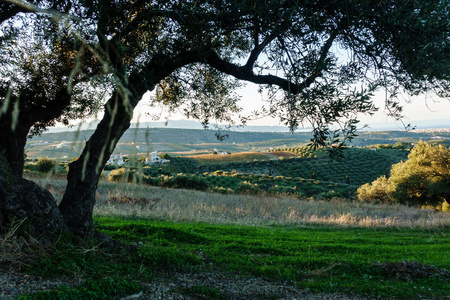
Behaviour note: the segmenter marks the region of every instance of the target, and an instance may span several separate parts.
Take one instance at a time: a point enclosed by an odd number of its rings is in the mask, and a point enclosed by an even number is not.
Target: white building
[[[148,164],[160,164],[169,163],[170,161],[171,160],[163,159],[159,156],[157,151],[155,151],[150,153],[150,157],[148,158],[146,158],[145,163]]]
[[[214,149],[214,152],[220,155],[227,155],[230,153],[227,151],[220,151],[216,149]]]
[[[122,165],[126,164],[125,163],[123,159],[123,154],[121,153],[119,154],[112,154],[107,162],[107,164]]]

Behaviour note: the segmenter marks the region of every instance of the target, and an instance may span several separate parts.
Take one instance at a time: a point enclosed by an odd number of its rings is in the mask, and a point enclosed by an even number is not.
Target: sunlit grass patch
[[[150,263],[154,269],[158,263],[168,264],[174,269],[182,267],[203,272],[215,267],[232,272],[295,282],[299,288],[317,292],[332,292],[397,298],[424,296],[442,297],[449,296],[450,291],[444,287],[450,279],[450,257],[444,254],[450,246],[449,230],[411,230],[386,228],[382,229],[360,228],[335,228],[327,226],[274,226],[252,227],[237,225],[214,225],[203,223],[166,222],[141,219],[98,217],[96,224],[96,228],[118,239],[124,239],[129,243],[142,243],[141,252],[142,257],[153,258]],[[169,255],[170,261],[164,260],[164,255]]]

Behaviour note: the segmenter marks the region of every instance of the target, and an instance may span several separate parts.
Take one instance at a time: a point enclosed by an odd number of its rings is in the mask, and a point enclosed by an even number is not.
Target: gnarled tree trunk
[[[107,103],[104,117],[99,124],[87,143],[79,159],[73,162],[69,165],[68,184],[62,201],[59,207],[64,217],[65,222],[71,232],[76,235],[81,236],[91,235],[93,227],[92,214],[96,199],[95,194],[101,173],[106,163],[123,133],[129,128],[133,109],[138,104],[138,99],[124,99],[122,94],[115,92]]]
[[[65,223],[71,233],[80,236],[88,236],[92,234],[93,224],[92,216],[95,203],[95,194],[99,180],[100,174],[122,135],[129,128],[133,110],[146,91],[153,90],[156,83],[168,76],[179,67],[201,60],[201,56],[185,52],[172,57],[163,55],[155,55],[145,70],[151,77],[143,77],[139,74],[131,74],[127,80],[127,90],[117,89],[107,103],[105,107],[105,114],[95,131],[87,143],[79,159],[69,164],[68,183],[62,202],[59,207],[64,217]]]
[[[24,218],[30,225],[28,231],[34,235],[41,235],[45,233],[54,233],[67,230],[74,235],[84,237],[92,235],[93,231],[93,209],[96,201],[95,194],[101,173],[106,163],[124,132],[129,128],[134,109],[145,92],[154,88],[155,84],[166,77],[178,68],[189,63],[200,61],[202,57],[188,53],[182,53],[172,57],[163,55],[155,56],[147,66],[146,73],[152,75],[144,77],[139,74],[132,74],[121,84],[126,84],[127,89],[118,88],[113,94],[105,106],[105,114],[95,131],[87,143],[79,159],[69,164],[68,182],[66,190],[59,208],[51,194],[34,183],[21,178],[23,167],[23,150],[25,146],[26,138],[29,129],[17,136],[18,140],[15,146],[18,151],[6,151],[15,156],[2,157],[2,163],[5,167],[0,172],[0,225]],[[0,144],[10,145],[6,135],[2,136],[0,132]],[[14,171],[9,166],[8,162],[14,162]],[[4,125],[12,125],[7,120]],[[21,159],[16,156],[21,155]]]
[[[22,177],[23,173],[24,161],[24,151],[26,143],[28,133],[31,126],[23,125],[13,127],[13,120],[10,114],[5,114],[0,117],[0,154],[2,154],[7,162],[10,170],[14,175],[18,177]]]
[[[51,235],[58,233],[66,229],[62,215],[59,210],[55,200],[49,192],[33,182],[22,178],[13,173],[5,158],[0,153],[0,227],[17,222],[22,222],[23,231],[29,235],[40,239],[51,240]]]
[[[52,110],[45,106],[26,106],[33,92],[24,88],[19,98],[14,98],[17,104],[6,105],[6,110],[0,113],[0,228],[13,223],[21,222],[23,227],[20,231],[36,238],[51,239],[51,235],[66,229],[63,217],[52,194],[35,183],[22,178],[25,158],[25,147],[28,135],[32,126],[39,122],[45,123],[59,117],[70,102],[70,94],[63,86],[51,104]]]

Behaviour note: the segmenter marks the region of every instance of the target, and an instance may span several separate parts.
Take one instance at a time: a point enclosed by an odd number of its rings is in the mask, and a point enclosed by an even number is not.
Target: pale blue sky
[[[449,121],[446,125],[450,122],[450,101],[447,99],[443,99],[436,96],[422,95],[414,98],[411,103],[406,103],[406,99],[400,102],[404,105],[404,122],[407,124],[417,125],[417,121],[428,120],[439,120],[444,119]],[[360,115],[361,124],[367,124],[370,126],[389,125],[393,127],[403,128],[401,122],[396,122],[391,118],[386,116],[383,108],[385,95],[383,91],[379,91],[374,97],[375,105],[381,109],[373,116]],[[242,97],[241,104],[245,112],[249,113],[264,104],[261,99],[261,94],[257,93],[258,85],[248,84],[238,92]],[[149,112],[155,113],[155,111],[148,107],[148,95],[145,95],[138,106],[135,110],[135,116],[132,122],[140,122],[153,121],[144,113]],[[261,119],[249,122],[249,125],[280,125],[279,120],[268,118]],[[172,117],[173,120],[186,119],[181,113]]]

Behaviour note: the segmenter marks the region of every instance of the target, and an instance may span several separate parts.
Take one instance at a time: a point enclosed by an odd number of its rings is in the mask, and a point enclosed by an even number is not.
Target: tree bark
[[[24,161],[24,151],[26,143],[28,133],[31,126],[28,126],[28,124],[22,124],[18,123],[16,127],[13,124],[12,112],[9,109],[8,112],[0,116],[0,152],[8,164],[10,171],[15,175],[13,176],[22,177],[23,173]]]
[[[35,183],[26,179],[22,178],[24,166],[24,151],[28,134],[32,124],[27,120],[31,118],[31,114],[23,114],[24,118],[19,117],[16,126],[13,125],[12,111],[10,110],[0,117],[0,228],[5,227],[8,223],[11,226],[21,223],[20,233],[26,235],[31,236],[40,240],[51,242],[53,235],[58,233],[66,229],[62,215],[52,194]]]
[[[12,227],[17,223],[21,223],[19,231],[30,236],[42,240],[51,241],[53,235],[65,230],[66,227],[63,221],[63,218],[53,197],[49,192],[33,182],[24,179],[15,175],[9,167],[8,163],[4,157],[0,153],[0,228],[4,227],[10,223]]]
[[[66,86],[61,86],[59,90],[55,92],[55,96],[51,98],[51,102],[44,105],[31,104],[34,94],[39,94],[40,89],[32,89],[27,85],[18,97],[10,97],[11,101],[0,115],[0,228],[4,228],[7,224],[22,223],[20,233],[38,238],[51,239],[52,235],[66,229],[63,217],[52,194],[35,183],[22,178],[25,158],[25,147],[28,135],[32,126],[38,123],[45,123],[53,120],[61,115],[70,103],[71,98]],[[5,106],[6,90],[2,89],[0,95],[5,98],[0,102]]]
[[[68,184],[62,201],[59,207],[64,217],[65,222],[70,231],[75,235],[82,236],[88,236],[92,233],[93,225],[92,215],[95,202],[95,194],[101,173],[106,163],[123,133],[129,128],[132,115],[132,111],[139,101],[135,98],[131,99],[116,91],[107,103],[104,116],[86,145],[80,157],[69,165]]]

